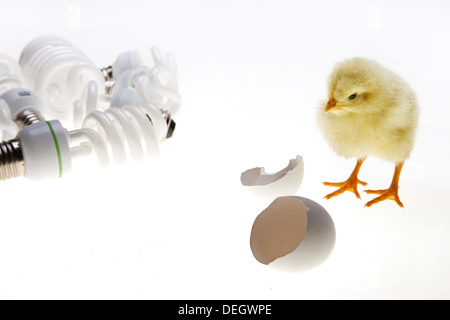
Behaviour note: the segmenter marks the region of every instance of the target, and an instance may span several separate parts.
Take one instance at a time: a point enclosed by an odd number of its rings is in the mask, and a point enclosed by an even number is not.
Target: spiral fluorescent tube
[[[93,128],[111,148],[113,156],[116,162],[121,164],[126,162],[127,156],[125,151],[127,144],[132,160],[139,161],[143,158],[145,153],[153,157],[159,155],[159,143],[172,135],[175,124],[171,116],[179,111],[181,100],[178,90],[175,59],[168,53],[164,59],[158,48],[154,47],[151,52],[155,63],[152,69],[141,65],[142,61],[136,53],[131,51],[119,55],[110,73],[110,79],[114,79],[115,83],[112,94],[111,107],[104,112],[94,111],[87,115],[83,123],[83,128]]]
[[[55,36],[42,36],[30,42],[23,50],[19,60],[24,79],[24,86],[34,91],[43,101],[45,105],[45,112],[48,117],[57,118],[64,122],[69,122],[73,118],[74,108],[78,109],[82,108],[87,110],[94,109],[98,92],[104,90],[105,80],[101,71],[85,54],[73,46],[65,40]],[[95,101],[85,97],[89,94],[89,97],[95,96]]]

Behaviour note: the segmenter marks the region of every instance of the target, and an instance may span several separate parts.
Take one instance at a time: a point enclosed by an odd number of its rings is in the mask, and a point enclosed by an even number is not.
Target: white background
[[[119,52],[136,48],[149,59],[149,49],[153,45],[174,53],[178,63],[182,109],[175,117],[177,127],[173,138],[162,145],[160,159],[99,171],[93,158],[86,168],[74,162],[72,174],[61,179],[36,183],[18,179],[0,183],[0,298],[176,299],[359,299],[450,299],[450,231],[449,189],[450,41],[450,7],[447,1],[198,1],[128,1],[118,4],[108,1],[11,1],[2,4],[0,50],[18,58],[23,47],[32,39],[43,34],[55,34],[63,37],[90,56],[100,67],[111,64]],[[400,181],[400,194],[405,210],[390,200],[366,209],[363,205],[374,197],[362,193],[362,201],[348,193],[328,201],[322,198],[334,189],[322,186],[321,181],[342,181],[348,177],[356,162],[337,157],[327,146],[316,126],[315,113],[320,101],[326,99],[326,79],[334,64],[343,58],[362,56],[375,59],[404,77],[416,91],[421,108],[420,125],[414,152],[406,163]],[[241,171],[257,166],[265,166],[268,171],[278,170],[298,154],[305,158],[305,177],[297,195],[310,198],[326,208],[334,220],[337,236],[334,251],[324,264],[308,272],[282,273],[259,263],[253,257],[248,243],[254,218],[274,200],[258,198],[240,185]],[[371,158],[362,167],[360,177],[374,189],[388,187],[395,165]]]

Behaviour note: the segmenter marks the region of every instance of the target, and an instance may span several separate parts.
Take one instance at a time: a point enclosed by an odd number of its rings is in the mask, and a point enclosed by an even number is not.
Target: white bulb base
[[[68,173],[71,171],[71,159],[68,136],[68,132],[58,120],[50,121],[41,122],[22,128],[19,132],[17,138],[19,140],[25,166],[25,177],[31,180],[40,180],[50,178],[56,178]]]

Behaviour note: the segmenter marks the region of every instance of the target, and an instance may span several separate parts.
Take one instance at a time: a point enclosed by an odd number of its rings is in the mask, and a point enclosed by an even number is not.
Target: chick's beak
[[[329,112],[328,111],[336,106],[336,101],[333,96],[327,103],[325,110],[325,112]]]

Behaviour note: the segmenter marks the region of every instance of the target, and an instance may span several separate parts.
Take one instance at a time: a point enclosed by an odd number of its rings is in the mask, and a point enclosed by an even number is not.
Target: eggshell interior
[[[310,209],[300,200],[289,196],[287,197],[280,197],[276,199],[264,210],[258,215],[254,222],[251,233],[250,240],[250,244],[253,255],[260,262],[267,265],[276,259],[284,256],[295,250],[300,244],[306,235],[307,217],[306,212]]]

